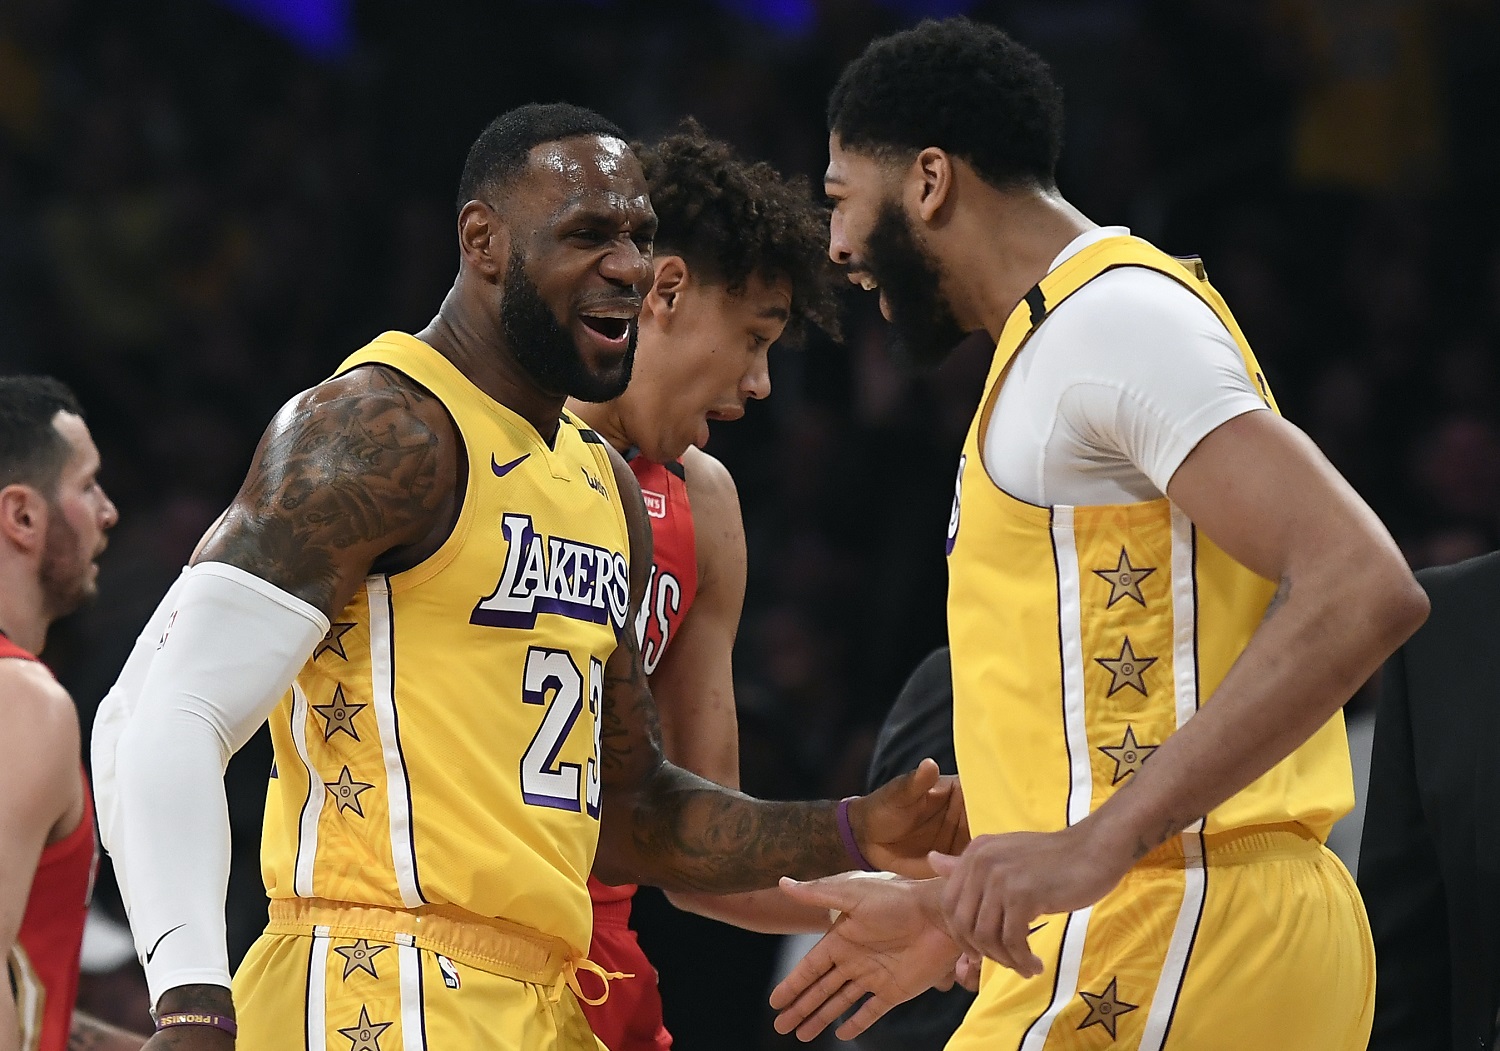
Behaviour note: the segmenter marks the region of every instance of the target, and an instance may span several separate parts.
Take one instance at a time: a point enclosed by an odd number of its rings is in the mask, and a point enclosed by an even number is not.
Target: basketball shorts
[[[1233,1051],[1365,1051],[1371,1027],[1375,984],[1374,950],[1367,917],[1352,878],[1339,860],[1300,826],[1290,824],[1204,836],[1185,835],[1150,854],[1099,904],[1065,916],[1045,917],[1029,942],[1044,964],[1043,974],[1029,980],[986,960],[979,995],[946,1051],[1012,1048],[1022,1051],[1160,1051],[1164,1048]]]
[[[527,928],[496,921],[472,922],[465,914],[430,905],[409,912],[309,899],[273,900],[271,924],[250,950],[235,976],[233,988],[239,1028],[237,1051],[531,1051],[601,1051],[575,996],[577,977],[560,942]]]
[[[583,1009],[594,1032],[609,1051],[669,1051],[673,1041],[665,1027],[657,973],[643,952],[636,934],[629,926],[631,900],[595,904],[593,937],[588,958],[607,971],[633,976],[611,980],[608,999],[597,1005],[584,1004]]]

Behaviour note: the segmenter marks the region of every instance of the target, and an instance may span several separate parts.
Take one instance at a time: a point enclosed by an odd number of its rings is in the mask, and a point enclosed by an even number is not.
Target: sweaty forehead
[[[650,211],[648,186],[638,159],[625,142],[616,137],[590,135],[540,144],[531,150],[524,178],[527,190],[550,213],[581,207],[633,213]]]

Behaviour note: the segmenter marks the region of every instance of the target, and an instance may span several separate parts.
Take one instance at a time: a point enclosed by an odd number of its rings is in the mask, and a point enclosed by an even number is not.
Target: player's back
[[[469,463],[462,508],[448,541],[417,567],[391,575],[372,575],[339,615],[271,719],[276,755],[266,813],[262,867],[272,899],[321,899],[407,910],[431,904],[518,923],[561,939],[579,956],[589,941],[589,903],[585,885],[597,842],[599,805],[598,733],[604,669],[629,611],[628,533],[608,451],[594,433],[566,414],[550,447],[521,416],[486,397],[434,349],[406,334],[387,333],[344,362],[339,371],[377,362],[397,369],[442,401],[457,427]]]

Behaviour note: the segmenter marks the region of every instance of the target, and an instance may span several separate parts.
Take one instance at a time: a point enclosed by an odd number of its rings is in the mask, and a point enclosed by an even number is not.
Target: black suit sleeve
[[[1359,885],[1369,913],[1377,955],[1377,997],[1370,1051],[1448,1051],[1451,997],[1446,903],[1437,853],[1421,807],[1415,764],[1404,649],[1391,656],[1384,669],[1373,746],[1365,821],[1359,859]]]

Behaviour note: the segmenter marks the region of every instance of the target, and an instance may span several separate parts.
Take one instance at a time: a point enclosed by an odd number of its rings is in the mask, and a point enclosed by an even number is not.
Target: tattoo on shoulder
[[[430,521],[445,497],[436,475],[441,437],[423,418],[417,408],[432,396],[394,371],[377,367],[354,372],[340,381],[342,389],[307,412],[278,422],[269,436],[214,547],[213,557],[257,574],[327,612],[338,580],[337,556],[345,549],[388,541],[395,547],[420,523]]]

